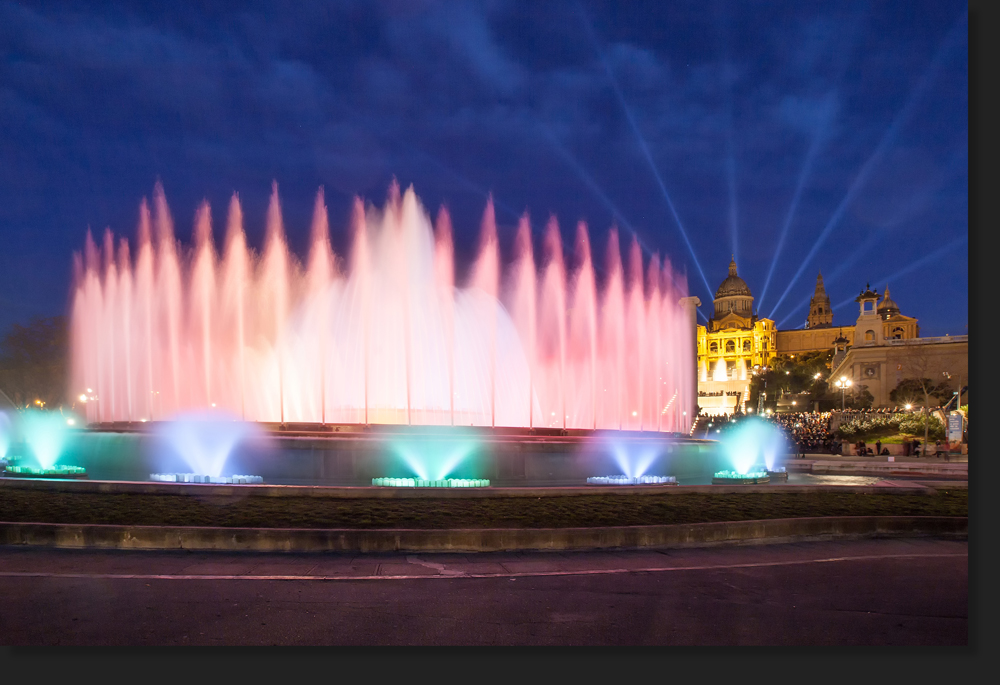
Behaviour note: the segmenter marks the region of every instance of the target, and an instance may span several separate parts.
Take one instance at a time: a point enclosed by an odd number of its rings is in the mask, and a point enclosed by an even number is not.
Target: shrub
[[[907,416],[905,420],[900,422],[899,427],[900,432],[922,437],[924,433],[925,419],[922,415],[916,414]],[[928,426],[928,440],[943,440],[946,436],[946,431],[944,425],[936,416],[928,414],[926,418],[926,422]]]

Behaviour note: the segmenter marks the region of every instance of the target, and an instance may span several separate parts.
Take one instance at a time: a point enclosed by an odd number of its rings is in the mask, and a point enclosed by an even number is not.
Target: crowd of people
[[[825,452],[823,453],[840,454],[843,446],[831,430],[831,412],[795,412],[794,413],[770,414],[763,417],[781,427],[785,433],[796,447],[799,454]]]
[[[820,453],[843,454],[844,444],[832,429],[833,421],[833,412],[762,413],[759,417],[780,427],[788,438],[793,449],[801,456],[807,453]],[[875,409],[850,409],[840,412],[840,424],[888,416],[909,411],[899,407],[884,407]],[[739,424],[741,420],[754,415],[737,412],[733,414],[722,414],[706,417],[715,431],[723,432]],[[871,445],[862,440],[853,443],[855,454],[871,456],[890,454],[888,450],[878,439]],[[904,455],[916,455],[920,453],[921,441],[916,438],[903,443]],[[934,454],[947,450],[947,446],[938,441]]]
[[[825,452],[839,454],[843,446],[831,430],[831,412],[796,412],[794,413],[780,413],[763,414],[759,417],[780,427],[788,438],[793,449],[797,450],[799,454]],[[724,432],[752,414],[738,413],[707,416],[713,429]]]

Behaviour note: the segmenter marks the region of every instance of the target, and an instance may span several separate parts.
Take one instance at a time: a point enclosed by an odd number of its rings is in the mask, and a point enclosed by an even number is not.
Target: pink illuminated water
[[[401,195],[395,184],[382,211],[355,201],[350,254],[338,261],[332,250],[322,190],[317,197],[307,258],[301,263],[288,249],[276,185],[267,212],[265,247],[259,255],[247,246],[239,197],[231,200],[221,250],[216,249],[209,205],[198,208],[191,247],[179,244],[161,187],[155,189],[151,211],[143,200],[134,251],[107,231],[100,249],[88,233],[84,254],[76,257],[72,324],[72,395],[87,394],[88,422],[163,420],[184,412],[212,406],[248,420],[271,422],[374,423],[589,428],[687,432],[694,388],[694,332],[678,301],[687,294],[683,278],[673,278],[669,261],[653,257],[646,265],[634,238],[622,253],[617,230],[610,231],[601,283],[596,276],[587,226],[578,224],[573,254],[566,258],[555,218],[546,225],[537,259],[528,218],[518,224],[511,263],[503,265],[492,203],[486,204],[479,249],[467,283],[456,284],[451,219],[442,208],[434,225],[411,188]]]

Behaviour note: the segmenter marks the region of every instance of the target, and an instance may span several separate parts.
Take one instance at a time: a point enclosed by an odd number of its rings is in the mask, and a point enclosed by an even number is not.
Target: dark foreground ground
[[[963,541],[907,539],[809,542],[791,544],[622,552],[380,555],[301,555],[96,551],[0,547],[0,645],[46,645],[965,645],[968,641],[968,543]]]

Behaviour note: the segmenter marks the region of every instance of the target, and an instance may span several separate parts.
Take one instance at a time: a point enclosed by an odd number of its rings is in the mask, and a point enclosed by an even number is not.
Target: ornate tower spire
[[[825,291],[823,280],[821,272],[818,272],[814,294],[810,301],[810,309],[807,321],[807,328],[823,328],[832,326],[832,311],[829,298]]]
[[[737,276],[737,267],[735,261],[735,257],[733,254],[731,261],[729,265],[729,276]]]

